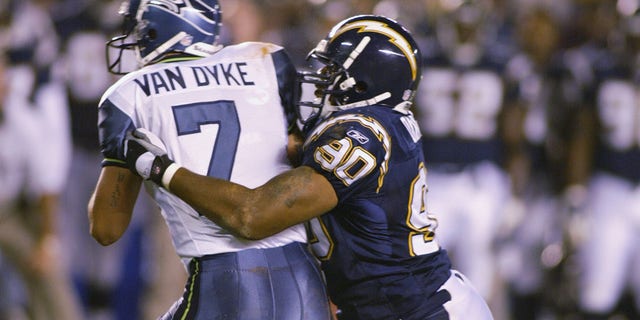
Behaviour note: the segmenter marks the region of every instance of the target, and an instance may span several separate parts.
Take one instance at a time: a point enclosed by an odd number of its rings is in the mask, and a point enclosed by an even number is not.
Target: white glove
[[[140,175],[140,176],[168,189],[171,179],[179,167],[168,157],[164,143],[155,135],[146,129],[138,128],[132,132],[128,132],[124,144],[124,149],[127,165],[131,171]]]

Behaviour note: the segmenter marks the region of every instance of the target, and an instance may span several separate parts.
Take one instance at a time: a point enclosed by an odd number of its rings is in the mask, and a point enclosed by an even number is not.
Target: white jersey
[[[44,178],[49,168],[45,151],[45,141],[40,136],[41,128],[33,111],[27,106],[23,105],[21,101],[9,97],[6,101],[0,102],[5,104],[0,126],[0,174],[0,217],[7,212],[21,194],[30,198],[35,198],[41,195],[53,191],[47,189],[47,182]]]
[[[169,155],[176,163],[196,173],[229,180],[251,188],[259,186],[290,167],[286,154],[287,126],[291,124],[294,99],[292,91],[295,79],[295,70],[283,48],[272,44],[252,42],[226,47],[210,57],[186,61],[158,63],[129,74],[121,79],[107,91],[100,102],[99,117],[100,145],[105,158],[103,165],[124,165],[123,140],[127,131],[140,127],[149,130],[164,141]],[[249,249],[281,246],[294,241],[306,242],[306,232],[301,224],[259,241],[251,241],[237,238],[209,220],[170,192],[149,182],[146,188],[159,204],[168,225],[177,253],[186,262],[193,257]]]
[[[48,167],[38,178],[48,193],[60,194],[66,186],[71,162],[71,150],[72,142],[69,119],[70,119],[68,101],[64,87],[61,81],[54,79],[49,79],[37,84],[36,73],[31,66],[24,64],[19,64],[8,69],[8,77],[12,80],[9,86],[11,109],[25,109],[15,111],[30,114],[38,123],[33,131],[39,135],[39,139],[43,141],[40,145]]]

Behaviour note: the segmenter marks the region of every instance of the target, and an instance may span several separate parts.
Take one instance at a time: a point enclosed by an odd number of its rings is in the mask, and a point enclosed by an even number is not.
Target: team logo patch
[[[347,136],[351,137],[351,138],[356,140],[361,144],[366,144],[369,140],[369,138],[368,138],[360,132],[356,130],[351,130],[347,132]]]

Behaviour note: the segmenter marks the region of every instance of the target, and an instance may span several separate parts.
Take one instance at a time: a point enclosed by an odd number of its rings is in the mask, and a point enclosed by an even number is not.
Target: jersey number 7
[[[207,176],[228,180],[230,179],[241,130],[240,123],[235,103],[228,100],[219,100],[221,101],[194,103],[176,106],[172,108],[177,129],[178,136],[200,133],[202,125],[211,124],[217,124],[219,127],[217,136],[209,163]]]

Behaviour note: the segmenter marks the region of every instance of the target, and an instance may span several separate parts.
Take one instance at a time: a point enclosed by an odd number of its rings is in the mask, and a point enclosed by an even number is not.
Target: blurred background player
[[[568,200],[575,209],[574,213],[586,219],[578,245],[580,270],[576,274],[578,282],[578,305],[584,319],[608,319],[616,314],[624,314],[632,318],[637,318],[640,305],[640,277],[636,271],[640,266],[640,218],[640,130],[640,111],[638,62],[640,57],[640,19],[637,14],[638,3],[619,1],[616,8],[607,7],[598,2],[589,3],[589,10],[608,13],[609,28],[599,32],[606,32],[605,43],[596,52],[585,45],[579,48],[592,67],[592,81],[586,91],[585,104],[576,116],[578,126],[575,132],[570,161],[575,164],[570,172],[570,184],[567,190]]]
[[[520,7],[515,18],[514,34],[518,47],[508,64],[505,75],[508,85],[513,87],[516,106],[510,118],[505,121],[506,136],[514,141],[509,171],[512,182],[512,198],[507,204],[504,218],[506,222],[497,234],[500,272],[505,279],[511,319],[538,319],[555,315],[557,309],[572,308],[566,305],[572,293],[569,285],[557,286],[563,273],[561,265],[568,256],[563,226],[567,221],[562,213],[561,197],[565,182],[567,166],[567,144],[570,133],[571,106],[576,104],[579,99],[579,89],[565,66],[562,44],[562,24],[571,21],[562,11],[551,5],[532,4]]]
[[[63,246],[59,244],[62,232],[58,231],[65,212],[59,207],[70,163],[70,141],[67,102],[62,84],[53,71],[59,52],[58,38],[47,11],[47,1],[3,1],[0,5],[1,18],[0,27],[0,43],[5,65],[7,81],[2,101],[6,114],[16,114],[18,118],[10,117],[12,122],[24,120],[28,136],[16,146],[10,147],[11,143],[4,140],[2,147],[16,153],[16,159],[9,161],[6,157],[1,161],[7,170],[15,170],[14,176],[17,187],[6,181],[8,191],[18,187],[20,200],[7,205],[18,211],[10,214],[3,228],[3,252],[6,256],[5,262],[22,272],[22,277],[13,283],[23,283],[27,289],[26,303],[29,307],[32,317],[40,318],[59,317],[80,318],[80,307],[70,282],[66,268],[68,264]],[[3,289],[3,296],[10,297],[16,291]],[[5,132],[10,132],[15,124],[9,125],[7,120]],[[23,161],[23,166],[12,169],[17,165],[13,161]],[[28,161],[22,157],[28,155],[38,158]],[[10,273],[3,272],[3,277],[11,277]],[[58,244],[54,246],[44,244],[45,242]],[[34,149],[40,149],[40,153],[34,154]],[[32,255],[27,260],[24,255]],[[33,137],[39,141],[33,143]]]
[[[47,140],[45,125],[41,116],[29,100],[25,100],[20,91],[15,88],[9,79],[15,80],[8,67],[4,47],[0,55],[0,146],[0,180],[3,187],[0,196],[0,252],[3,256],[3,262],[10,264],[19,275],[27,296],[24,301],[10,301],[17,304],[24,303],[25,307],[24,314],[31,319],[82,319],[80,307],[63,264],[60,248],[57,224],[59,217],[58,199],[62,184],[56,171],[65,169],[56,166],[56,159],[48,161],[57,154],[50,154],[46,144],[56,142]],[[4,317],[16,316],[15,309],[16,305],[10,305],[10,309]],[[1,300],[13,296],[10,292],[3,292]],[[3,271],[2,277],[11,276]]]
[[[417,96],[415,109],[422,131],[425,156],[429,170],[430,208],[438,217],[440,227],[438,236],[451,253],[453,263],[470,278],[479,291],[491,304],[495,303],[499,280],[494,249],[494,239],[501,222],[503,206],[510,195],[510,181],[506,170],[507,154],[503,123],[510,111],[509,98],[503,75],[506,62],[511,52],[508,43],[498,42],[498,21],[492,17],[490,2],[469,1],[450,8],[443,8],[443,12],[433,24],[434,40],[426,43],[424,78]]]

